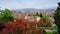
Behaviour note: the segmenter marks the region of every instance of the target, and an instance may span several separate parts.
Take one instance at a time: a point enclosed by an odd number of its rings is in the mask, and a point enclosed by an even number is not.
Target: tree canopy
[[[12,15],[12,11],[8,10],[10,9],[6,9],[4,10],[0,10],[0,22],[3,22],[14,21],[14,19]]]

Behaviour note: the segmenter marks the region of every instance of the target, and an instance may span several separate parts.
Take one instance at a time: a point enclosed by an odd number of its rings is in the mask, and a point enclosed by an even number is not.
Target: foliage
[[[60,6],[56,8],[58,9],[56,10],[54,15],[55,23],[56,25],[60,26],[60,7],[59,9]]]
[[[46,32],[46,34],[59,34],[56,32]]]
[[[56,24],[58,28],[58,32],[60,33],[60,2],[58,2],[58,6],[54,14],[54,19],[55,19],[54,23]]]
[[[43,17],[42,13],[40,13],[40,17]]]
[[[39,22],[43,25],[40,26],[47,27],[51,27],[51,21],[50,17],[49,17],[45,15],[42,17],[41,18]]]
[[[26,20],[22,18],[19,18],[18,20],[17,18],[15,22],[11,22],[5,23],[5,26],[1,32],[0,30],[0,34],[30,34],[31,33],[36,34],[34,33],[38,34],[39,33],[44,34],[43,30],[39,29],[41,30],[36,30],[36,28],[34,26],[37,24],[35,20],[34,22],[32,21]],[[32,31],[34,32],[30,32],[30,30]],[[30,26],[27,26],[28,25]]]
[[[49,18],[49,17],[45,15],[39,20],[42,20],[44,22],[48,20]]]
[[[12,15],[12,12],[8,9],[4,9],[6,10],[1,10],[0,13],[0,22],[3,22],[14,21],[14,19]]]
[[[0,32],[5,26],[5,24],[4,23],[0,23]]]
[[[35,16],[39,16],[38,11]]]

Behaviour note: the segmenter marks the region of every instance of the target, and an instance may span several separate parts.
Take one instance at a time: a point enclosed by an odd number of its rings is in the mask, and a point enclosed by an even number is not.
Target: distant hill
[[[38,10],[34,8],[23,8],[25,9],[21,9],[24,10]]]
[[[55,11],[56,9],[56,7],[53,7],[55,8],[51,8],[41,9],[29,8],[19,9],[11,10],[14,11],[37,11],[42,10],[51,11]]]

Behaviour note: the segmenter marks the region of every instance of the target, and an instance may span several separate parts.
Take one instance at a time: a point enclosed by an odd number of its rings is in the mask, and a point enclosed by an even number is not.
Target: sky
[[[60,0],[0,0],[0,9],[6,9],[4,8],[13,9],[18,9],[31,8],[40,9],[44,9],[48,8],[57,7],[57,3],[60,2]]]

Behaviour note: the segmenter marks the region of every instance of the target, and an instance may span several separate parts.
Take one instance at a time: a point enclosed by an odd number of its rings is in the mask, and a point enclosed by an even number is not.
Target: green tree
[[[35,12],[37,13],[32,16],[39,16],[38,12]]]
[[[54,23],[57,25],[58,29],[58,33],[60,33],[60,2],[58,2],[58,6],[54,14],[54,19],[55,19]]]
[[[14,21],[14,19],[12,15],[12,12],[8,9],[4,9],[6,10],[1,10],[0,13],[0,22],[3,22]]]
[[[41,12],[39,16],[42,18],[43,16]]]

